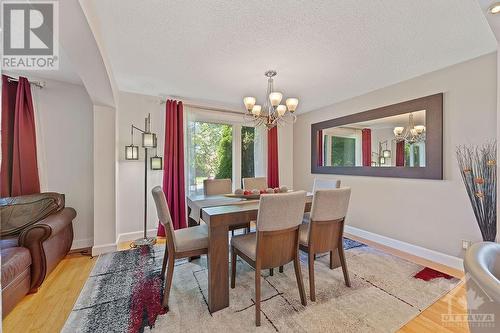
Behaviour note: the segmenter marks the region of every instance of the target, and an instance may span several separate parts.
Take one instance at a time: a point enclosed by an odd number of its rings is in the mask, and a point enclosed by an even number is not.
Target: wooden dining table
[[[243,223],[257,220],[259,204],[259,199],[251,200],[228,198],[226,203],[223,196],[211,196],[195,195],[187,198],[188,210],[192,213],[193,209],[200,210],[199,215],[196,211],[195,217],[199,216],[208,226],[209,245],[208,250],[208,306],[211,313],[218,311],[229,306],[229,230],[231,226],[241,225]],[[303,212],[309,212],[311,208],[312,198],[312,193],[307,193],[306,202]],[[338,257],[335,261],[335,267],[341,266]]]

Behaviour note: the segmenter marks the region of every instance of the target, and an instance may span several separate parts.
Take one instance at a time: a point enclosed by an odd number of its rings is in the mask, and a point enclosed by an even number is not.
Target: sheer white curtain
[[[36,144],[37,158],[37,164],[39,176],[40,187],[40,191],[44,192],[48,191],[48,184],[47,167],[45,147],[45,138],[46,134],[43,127],[41,120],[43,116],[44,110],[40,102],[40,97],[41,89],[33,85],[31,85],[32,100],[33,104],[35,119]]]

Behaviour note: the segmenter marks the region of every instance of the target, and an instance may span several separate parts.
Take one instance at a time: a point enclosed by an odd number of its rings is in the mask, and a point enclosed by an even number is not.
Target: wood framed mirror
[[[317,123],[311,125],[311,174],[333,174],[409,178],[436,179],[443,179],[443,93],[433,95],[403,102]]]

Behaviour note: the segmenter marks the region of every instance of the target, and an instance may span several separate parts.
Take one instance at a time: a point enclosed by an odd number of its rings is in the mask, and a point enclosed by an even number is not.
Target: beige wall
[[[294,128],[293,161],[294,188],[311,189],[314,177],[342,179],[343,185],[352,187],[352,195],[347,224],[371,232],[450,255],[459,257],[463,255],[461,239],[475,241],[482,240],[459,173],[455,156],[455,146],[462,144],[479,144],[496,139],[497,59],[496,54],[491,54],[394,85],[299,116]],[[444,180],[440,181],[429,180],[325,175],[313,175],[310,171],[310,124],[317,122],[433,94],[444,92]]]
[[[37,135],[38,167],[42,191],[53,191],[65,194],[66,206],[75,208],[77,215],[73,223],[74,229],[74,235],[73,248],[85,248],[93,245],[93,126],[93,117],[92,102],[83,86],[51,80],[44,80],[47,86],[43,89],[33,88],[33,98],[35,109]]]

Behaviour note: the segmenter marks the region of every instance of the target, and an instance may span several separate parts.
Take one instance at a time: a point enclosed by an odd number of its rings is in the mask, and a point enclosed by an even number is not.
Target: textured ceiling
[[[95,7],[103,39],[117,84],[123,90],[155,95],[166,94],[191,99],[218,102],[243,108],[241,100],[244,95],[255,95],[262,101],[266,87],[264,70],[275,69],[279,72],[274,85],[287,96],[300,97],[299,112],[305,112],[485,54],[496,50],[496,41],[477,2],[470,0],[389,0],[369,1],[365,0],[337,1],[328,0],[302,1],[283,0],[277,1],[236,0],[176,1],[154,0],[92,0]]]

